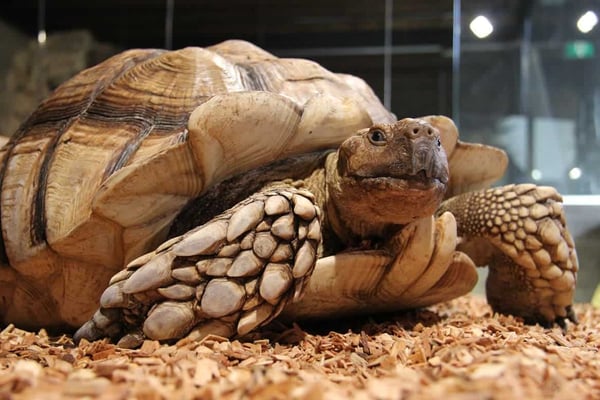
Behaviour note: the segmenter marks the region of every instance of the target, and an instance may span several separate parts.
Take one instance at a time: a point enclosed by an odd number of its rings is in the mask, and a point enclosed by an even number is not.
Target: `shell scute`
[[[329,72],[314,62],[280,59],[246,42],[229,41],[203,49],[193,47],[171,52],[160,50],[130,50],[82,72],[58,88],[19,129],[3,152],[1,208],[5,253],[0,255],[35,285],[43,286],[45,276],[60,269],[59,260],[105,268],[106,281],[128,261],[148,251],[165,239],[170,225],[183,206],[225,177],[293,154],[335,146],[358,129],[368,126],[375,120],[388,123],[394,119],[362,80]],[[60,293],[77,293],[87,272],[83,270],[75,277],[65,276]],[[58,290],[47,301],[49,307],[68,308],[70,315],[77,315],[76,304],[66,305]],[[52,260],[46,270],[31,271],[38,263],[32,259]],[[68,317],[67,325],[82,323],[89,316],[83,311],[79,317]],[[103,286],[100,282],[85,295],[98,299]],[[232,121],[236,101],[240,104],[238,122]],[[67,321],[58,310],[56,324]],[[41,314],[31,318],[31,325],[41,320]],[[17,305],[29,300],[13,299]],[[229,123],[237,124],[233,133]]]

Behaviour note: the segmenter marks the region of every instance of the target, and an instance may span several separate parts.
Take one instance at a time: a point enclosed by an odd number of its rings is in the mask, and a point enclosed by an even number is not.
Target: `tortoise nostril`
[[[397,126],[399,134],[411,140],[415,140],[421,138],[427,138],[431,140],[433,138],[437,135],[437,131],[435,127],[423,120],[417,120],[408,118],[398,122]]]

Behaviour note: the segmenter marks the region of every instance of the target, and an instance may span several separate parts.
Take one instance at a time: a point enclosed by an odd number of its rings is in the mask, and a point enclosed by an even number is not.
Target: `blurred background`
[[[366,80],[384,103],[399,117],[442,113],[454,117],[463,139],[498,145],[507,151],[512,159],[505,181],[555,185],[564,195],[569,223],[576,239],[582,271],[578,283],[578,301],[588,301],[600,278],[600,31],[600,0],[353,0],[253,0],[105,0],[91,3],[72,0],[1,0],[0,5],[0,134],[10,135],[44,97],[65,80],[81,70],[129,47],[175,48],[210,45],[231,38],[246,39],[278,56],[310,58],[334,71],[354,74]]]

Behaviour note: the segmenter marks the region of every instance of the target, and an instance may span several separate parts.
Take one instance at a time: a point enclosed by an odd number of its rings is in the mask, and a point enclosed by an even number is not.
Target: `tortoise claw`
[[[85,338],[93,340],[106,336],[119,340],[119,346],[136,347],[146,338],[156,340],[172,340],[181,338],[191,333],[196,340],[214,332],[222,336],[243,335],[275,318],[290,300],[300,297],[316,263],[318,248],[321,241],[320,212],[309,192],[286,187],[281,187],[255,194],[207,223],[180,236],[167,241],[156,250],[133,261],[122,271],[115,275],[100,299],[101,308],[76,334],[76,339]]]
[[[560,316],[556,318],[555,322],[565,333],[567,330],[567,321],[569,321],[574,324],[578,324],[578,320],[571,305],[570,305],[566,307],[566,317],[560,317]]]
[[[571,305],[567,306],[567,317],[572,323],[577,324],[579,323],[578,319]]]
[[[538,324],[546,329],[551,329],[555,324],[559,326],[564,333],[568,330],[568,323],[569,321],[574,324],[578,324],[578,320],[571,306],[567,306],[566,309],[566,316],[558,316],[552,321],[540,316],[536,318],[526,318],[525,322],[529,324]]]
[[[566,318],[561,317],[557,317],[555,321],[558,326],[564,331],[568,330],[567,329],[567,327]]]
[[[113,309],[98,309],[92,318],[79,328],[74,334],[73,339],[75,343],[79,343],[83,339],[90,341],[94,341],[106,337],[113,338],[119,336],[121,333],[121,327],[117,310]]]

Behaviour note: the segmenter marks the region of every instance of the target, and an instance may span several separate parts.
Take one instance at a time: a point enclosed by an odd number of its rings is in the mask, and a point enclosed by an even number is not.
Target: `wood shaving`
[[[517,317],[494,314],[481,297],[468,296],[419,311],[344,321],[331,321],[325,326],[275,324],[242,340],[229,340],[212,335],[199,342],[185,339],[171,345],[146,340],[137,350],[120,349],[104,340],[91,343],[83,341],[76,347],[69,336],[51,337],[44,330],[34,334],[8,325],[0,334],[0,398],[21,399],[65,399],[73,398],[104,399],[345,399],[424,399],[442,397],[446,400],[487,398],[492,399],[520,398],[537,399],[600,399],[600,311],[585,303],[574,306],[581,323],[568,326],[567,332],[523,324]]]

